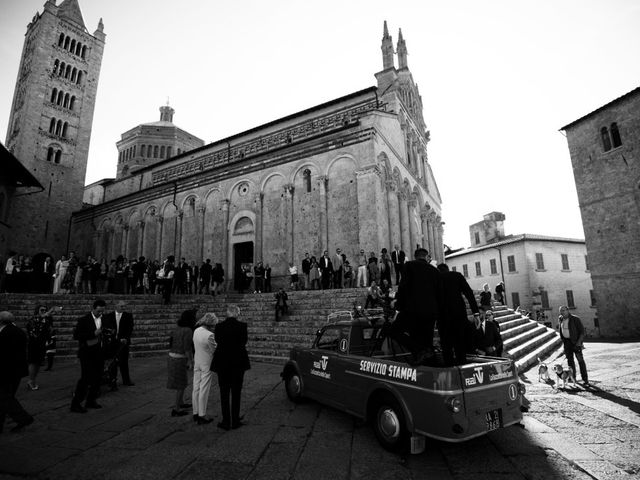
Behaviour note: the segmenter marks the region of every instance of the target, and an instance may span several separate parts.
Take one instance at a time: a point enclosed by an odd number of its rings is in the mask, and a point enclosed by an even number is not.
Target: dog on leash
[[[549,374],[548,367],[538,356],[538,372],[539,382],[543,382],[548,383],[550,379]]]
[[[569,382],[570,383],[576,384],[575,376],[572,368],[570,366],[565,370],[561,364],[557,364],[552,367],[558,378],[559,383],[561,379],[563,383],[563,388],[566,388],[566,384]]]

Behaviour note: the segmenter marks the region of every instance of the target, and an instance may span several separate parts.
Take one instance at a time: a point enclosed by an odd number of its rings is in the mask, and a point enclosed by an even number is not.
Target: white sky
[[[168,98],[176,112],[173,123],[203,139],[207,143],[376,84],[373,74],[382,68],[380,45],[383,22],[386,18],[395,45],[400,27],[407,43],[409,67],[422,95],[425,120],[432,134],[428,154],[443,200],[446,244],[454,248],[469,246],[468,227],[493,210],[506,213],[506,234],[532,233],[579,238],[584,237],[567,143],[559,128],[640,85],[640,5],[639,0],[457,0],[381,1],[377,0],[271,1],[250,0],[218,1],[196,0],[79,0],[88,31],[92,34],[102,16],[107,37],[96,104],[86,183],[115,175],[117,159],[116,143],[122,133],[140,123],[159,120],[159,108]],[[43,0],[2,0],[0,22],[0,134],[4,141],[26,26],[36,11],[42,12]]]

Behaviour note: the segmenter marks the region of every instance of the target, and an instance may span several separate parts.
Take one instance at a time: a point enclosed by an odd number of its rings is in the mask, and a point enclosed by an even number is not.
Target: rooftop
[[[577,243],[585,243],[585,239],[577,239],[531,234],[520,234],[518,235],[510,235],[499,241],[477,247],[473,247],[466,249],[447,255],[446,258],[452,258],[465,255],[492,248],[524,241],[541,241],[554,242]]]

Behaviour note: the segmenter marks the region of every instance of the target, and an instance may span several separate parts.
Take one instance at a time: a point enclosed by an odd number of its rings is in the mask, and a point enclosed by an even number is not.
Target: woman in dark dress
[[[52,314],[55,308],[48,309],[45,305],[38,305],[35,310],[34,315],[28,322],[26,327],[28,336],[27,356],[28,363],[29,379],[26,386],[30,390],[38,390],[39,388],[36,379],[41,365],[44,361],[47,348],[47,343],[50,339],[52,334],[52,322],[53,324]]]
[[[483,290],[480,294],[480,303],[479,310],[482,312],[492,309],[492,305],[491,300],[492,295],[488,285],[486,282],[483,286]]]
[[[197,310],[191,309],[183,312],[176,326],[171,335],[169,342],[169,353],[167,367],[168,374],[167,387],[169,389],[176,390],[174,408],[172,409],[171,416],[183,416],[189,413],[183,409],[192,406],[184,403],[184,393],[187,386],[189,377],[188,372],[193,366],[194,347],[193,342],[193,331],[195,327]]]

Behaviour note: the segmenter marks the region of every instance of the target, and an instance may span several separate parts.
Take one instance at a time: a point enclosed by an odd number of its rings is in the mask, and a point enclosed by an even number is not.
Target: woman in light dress
[[[62,282],[66,275],[69,263],[65,255],[62,255],[55,265],[55,276],[53,288],[53,293],[67,293],[61,289]]]

